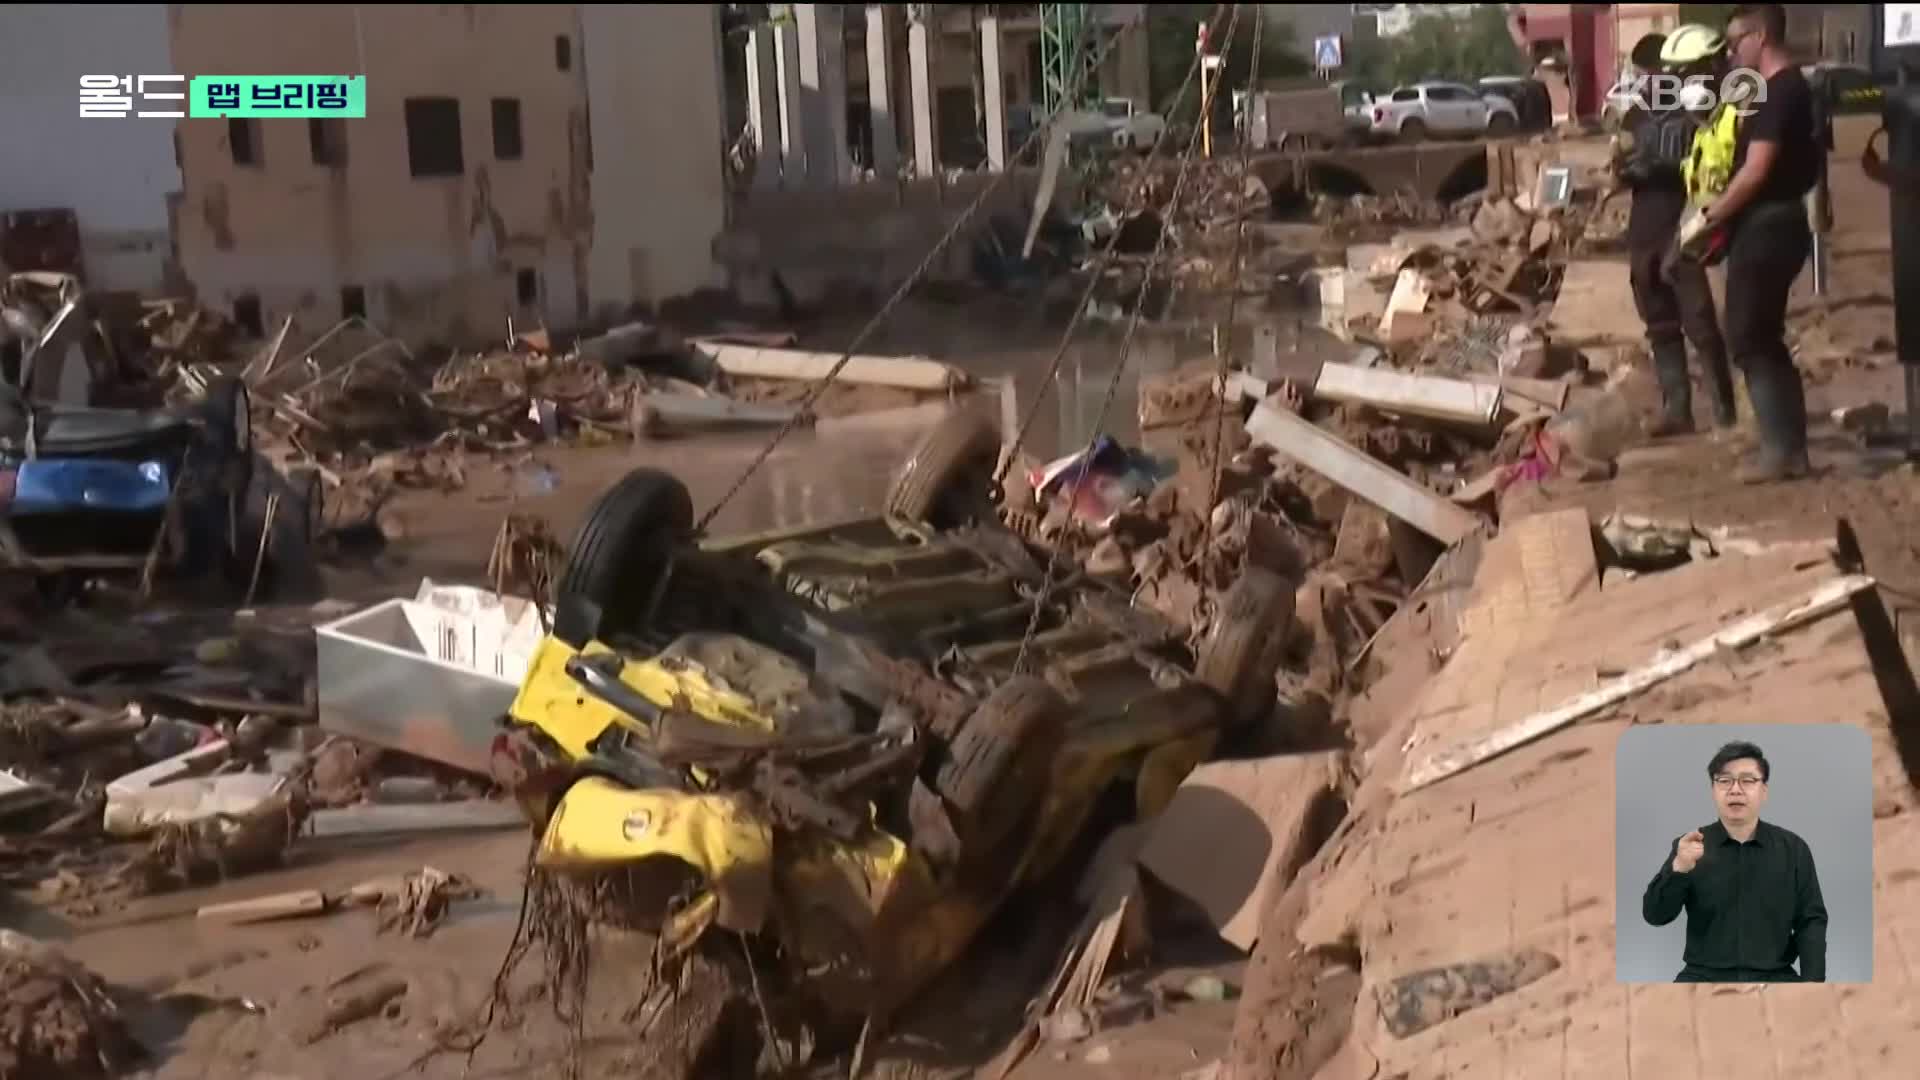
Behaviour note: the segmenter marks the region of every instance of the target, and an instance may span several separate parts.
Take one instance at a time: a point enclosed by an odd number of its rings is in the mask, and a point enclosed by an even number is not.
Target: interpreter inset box
[[[1622,982],[1870,982],[1873,962],[1873,786],[1871,738],[1864,728],[1846,724],[1675,724],[1633,727],[1622,736],[1616,749],[1616,969]]]

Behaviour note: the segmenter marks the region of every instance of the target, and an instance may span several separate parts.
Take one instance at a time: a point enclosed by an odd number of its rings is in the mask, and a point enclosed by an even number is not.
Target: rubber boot
[[[1805,476],[1808,471],[1804,435],[1804,421],[1796,421],[1796,415],[1803,415],[1804,401],[1796,387],[1797,377],[1794,372],[1749,370],[1747,383],[1760,443],[1754,457],[1736,470],[1735,479],[1739,484],[1749,485],[1779,482]]]
[[[1686,347],[1683,341],[1659,342],[1652,347],[1654,367],[1662,398],[1661,416],[1648,430],[1649,436],[1657,439],[1692,434],[1697,430],[1692,416],[1691,389],[1687,368]]]
[[[1734,429],[1738,422],[1735,391],[1730,364],[1724,354],[1701,353],[1700,357],[1712,399],[1714,427],[1723,431]]]

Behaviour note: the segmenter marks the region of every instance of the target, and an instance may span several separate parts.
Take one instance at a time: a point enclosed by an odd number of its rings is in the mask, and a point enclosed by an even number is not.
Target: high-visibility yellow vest
[[[1739,112],[1729,104],[1721,103],[1707,122],[1695,132],[1690,149],[1681,166],[1683,182],[1691,203],[1699,205],[1719,195],[1731,180],[1735,155]]]

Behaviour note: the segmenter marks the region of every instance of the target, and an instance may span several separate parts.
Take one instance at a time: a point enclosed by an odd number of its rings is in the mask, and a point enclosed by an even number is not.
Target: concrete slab
[[[1555,343],[1572,346],[1639,341],[1644,334],[1633,302],[1627,263],[1622,260],[1573,260],[1567,265],[1561,288],[1549,319],[1548,330]]]
[[[1304,873],[1311,907],[1297,935],[1305,946],[1330,946],[1353,934],[1366,960],[1366,982],[1342,1056],[1377,1064],[1377,1077],[1507,1076],[1535,1078],[1696,1075],[1730,1059],[1761,1062],[1772,1076],[1888,1077],[1920,1050],[1914,1007],[1920,974],[1902,943],[1920,930],[1920,802],[1902,764],[1857,624],[1843,612],[1774,640],[1764,656],[1733,653],[1693,667],[1630,702],[1410,795],[1391,795],[1405,737],[1417,727],[1466,723],[1469,709],[1483,716],[1569,677],[1571,666],[1600,667],[1658,650],[1684,632],[1765,608],[1833,568],[1785,555],[1718,558],[1584,592],[1560,606],[1559,631],[1543,631],[1540,620],[1499,656],[1481,656],[1478,673],[1455,674],[1471,638],[1442,675],[1473,690],[1447,717],[1430,695],[1381,739],[1352,820]],[[1802,723],[1815,716],[1866,727],[1875,747],[1874,983],[1850,987],[1780,986],[1749,993],[1725,987],[1623,986],[1615,982],[1614,919],[1613,865],[1614,743],[1633,723]],[[1529,948],[1550,953],[1561,965],[1540,980],[1404,1039],[1390,1035],[1375,1003],[1375,988],[1416,971]]]
[[[1140,854],[1140,864],[1175,891],[1198,903],[1226,941],[1249,953],[1257,942],[1261,920],[1275,895],[1286,886],[1309,852],[1304,849],[1322,809],[1340,786],[1344,754],[1328,752],[1209,763],[1192,772],[1153,825]]]

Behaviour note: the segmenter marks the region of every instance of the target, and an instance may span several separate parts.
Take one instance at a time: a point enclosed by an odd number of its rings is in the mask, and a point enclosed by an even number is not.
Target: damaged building
[[[170,22],[174,66],[181,71],[365,72],[371,90],[364,120],[237,118],[179,125],[184,182],[176,223],[181,260],[203,303],[227,312],[255,335],[289,315],[308,328],[358,314],[404,338],[470,339],[515,325],[576,325],[599,309],[651,303],[714,284],[710,248],[723,216],[718,22],[712,8],[649,6],[603,13],[591,6],[429,6],[282,8],[176,5]]]

